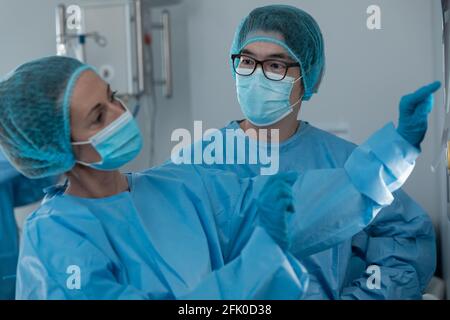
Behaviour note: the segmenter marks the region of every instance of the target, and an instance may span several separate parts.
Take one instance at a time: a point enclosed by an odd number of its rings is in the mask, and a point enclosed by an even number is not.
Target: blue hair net
[[[71,144],[70,123],[70,102],[73,89],[76,81],[83,71],[92,68],[74,59],[66,57],[52,56],[28,62],[18,67],[4,78],[0,80],[0,144],[6,156],[19,172],[30,178],[40,178],[60,174],[70,170],[76,164]]]
[[[309,14],[302,10],[292,6],[282,5],[272,5],[254,9],[239,25],[235,34],[231,50],[231,54],[239,54],[244,47],[253,42],[269,42],[277,44],[284,48],[301,66],[302,78],[304,89],[305,90],[303,100],[309,100],[313,93],[317,92],[322,79],[325,67],[324,42],[320,29],[317,23]],[[235,74],[232,64],[233,63],[230,59],[234,78]]]

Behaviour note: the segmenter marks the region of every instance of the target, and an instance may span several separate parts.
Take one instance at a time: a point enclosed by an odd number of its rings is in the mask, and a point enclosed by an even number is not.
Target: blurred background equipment
[[[167,1],[161,2],[138,0],[112,0],[110,1],[89,1],[74,5],[59,4],[55,9],[56,27],[56,51],[58,55],[70,56],[95,67],[104,80],[108,82],[118,94],[132,109],[136,118],[142,110],[144,124],[142,128],[147,139],[148,150],[146,159],[148,168],[154,164],[154,145],[157,104],[155,97],[155,90],[162,86],[165,99],[171,98],[173,93],[171,45],[171,23],[169,10],[165,9],[161,12],[159,21],[153,22],[150,9],[161,4],[168,5],[177,3],[177,1]],[[159,78],[154,75],[154,65],[152,45],[154,32],[161,32],[161,49],[162,73]]]

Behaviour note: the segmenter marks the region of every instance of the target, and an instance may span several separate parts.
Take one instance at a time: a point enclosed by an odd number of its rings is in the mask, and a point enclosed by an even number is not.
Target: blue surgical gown
[[[431,221],[425,211],[403,191],[400,189],[393,194],[395,198],[391,205],[383,209],[369,226],[357,234],[326,250],[307,256],[296,256],[308,271],[310,276],[310,283],[304,299],[421,299],[422,294],[434,272],[436,264],[435,234]],[[294,171],[301,173],[311,170],[341,168],[345,165],[356,146],[352,143],[319,129],[304,121],[300,121],[298,130],[293,136],[279,144],[279,172]],[[234,121],[221,130],[224,140],[215,151],[218,160],[223,159],[223,163],[206,164],[202,162],[196,165],[236,173],[240,178],[253,177],[261,174],[261,168],[269,168],[268,164],[250,162],[249,149],[255,155],[261,146],[249,143],[249,137],[241,130],[238,122]],[[237,136],[245,140],[246,144],[244,164],[236,164],[236,150],[231,156],[226,147],[226,129],[237,130]],[[366,269],[372,265],[380,266],[381,288],[377,289],[366,285],[372,273],[366,273]],[[194,148],[206,150],[206,147],[216,140],[212,135],[210,138],[180,152],[189,152],[194,162]],[[347,205],[336,208],[335,213],[338,217],[354,206],[354,202],[350,201]],[[329,195],[311,205],[318,206],[318,210],[330,201]],[[227,163],[227,157],[233,161]],[[320,184],[318,180],[316,189]]]
[[[0,300],[14,299],[17,261],[19,252],[18,237],[17,228],[14,215],[14,207],[23,206],[37,201],[44,196],[43,189],[50,184],[54,183],[54,179],[30,180],[19,174],[9,163],[5,158],[0,149]]]
[[[292,250],[285,253],[257,223],[257,201],[259,193],[267,181],[267,176],[240,179],[235,173],[189,165],[176,165],[171,163],[140,173],[127,174],[130,191],[99,199],[78,198],[64,193],[65,186],[57,186],[50,189],[40,208],[26,220],[19,259],[16,298],[21,299],[301,299],[309,283],[308,274],[296,257],[315,253],[337,244],[360,231],[372,221],[383,207],[393,202],[392,194],[405,180],[412,170],[418,151],[400,137],[392,126],[387,126],[376,133],[364,144],[353,152],[343,168],[302,172],[293,187],[296,212],[289,217]],[[335,210],[347,209],[338,217]],[[325,198],[327,205],[318,205]]]

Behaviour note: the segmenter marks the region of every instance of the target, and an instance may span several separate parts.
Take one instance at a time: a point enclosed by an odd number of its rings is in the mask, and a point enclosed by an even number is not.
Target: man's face
[[[284,48],[276,44],[268,42],[253,42],[242,49],[241,53],[260,61],[269,60],[277,60],[288,63],[295,63],[295,62]],[[293,104],[299,100],[303,94],[303,88],[302,81],[297,81],[294,85],[290,98],[290,103]],[[288,69],[286,76],[298,79],[301,75],[300,67],[292,67]],[[296,106],[299,108],[299,105]]]

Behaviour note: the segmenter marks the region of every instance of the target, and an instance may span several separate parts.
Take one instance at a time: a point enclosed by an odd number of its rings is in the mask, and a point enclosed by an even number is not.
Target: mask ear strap
[[[298,104],[302,101],[302,98],[299,99],[299,100],[290,106],[290,108],[292,108]]]
[[[304,94],[303,94],[298,101],[291,105],[290,108],[292,108],[301,102],[304,96]],[[298,81],[303,78],[303,75],[301,76],[297,79],[292,82],[293,85]]]
[[[75,162],[84,166],[91,167],[92,164],[97,164],[100,162],[94,163],[89,163],[79,160],[75,160]],[[83,142],[71,142],[72,146],[76,146],[92,144],[91,143],[90,141],[85,141]]]
[[[290,108],[292,108],[301,102],[304,96],[305,95],[302,95],[299,100],[290,106]]]
[[[75,146],[80,145],[84,145],[91,144],[91,142],[89,141],[85,141],[83,142],[72,142],[71,144]]]
[[[304,77],[302,76],[300,76],[300,77],[293,81],[292,84],[294,84],[298,81]]]
[[[92,165],[100,164],[103,162],[101,161],[92,163],[88,163],[80,160],[76,160],[75,162],[84,166],[88,167],[92,167]]]

